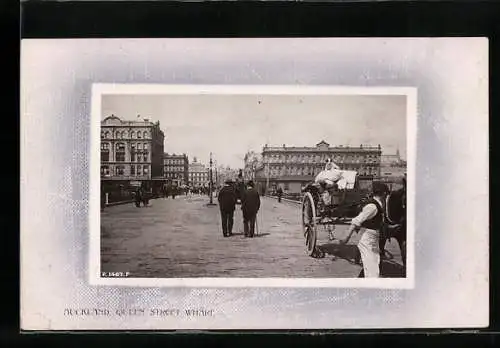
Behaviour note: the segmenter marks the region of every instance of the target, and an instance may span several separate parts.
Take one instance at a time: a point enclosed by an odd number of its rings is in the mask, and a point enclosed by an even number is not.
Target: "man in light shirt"
[[[356,217],[352,219],[348,234],[344,240],[340,241],[340,244],[347,244],[354,232],[358,232],[363,228],[363,234],[358,243],[358,248],[360,252],[363,265],[363,269],[362,273],[364,277],[378,278],[380,275],[380,250],[379,245],[380,231],[384,222],[384,206],[385,198],[389,192],[388,186],[384,183],[380,182],[373,182],[372,190],[373,196],[363,208],[361,212]]]

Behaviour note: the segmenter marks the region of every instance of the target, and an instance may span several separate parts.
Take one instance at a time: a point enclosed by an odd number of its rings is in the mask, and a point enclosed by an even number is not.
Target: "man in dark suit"
[[[260,207],[260,197],[258,193],[254,188],[254,183],[250,180],[247,184],[247,190],[243,193],[242,198],[242,208],[244,223],[244,231],[245,237],[250,237],[251,239],[254,235],[255,226],[256,218],[257,213]]]
[[[233,221],[234,213],[236,202],[236,194],[232,184],[232,180],[227,180],[223,188],[219,191],[218,195],[218,199],[220,210],[222,222],[222,226],[223,232],[224,237],[228,237],[232,235]]]

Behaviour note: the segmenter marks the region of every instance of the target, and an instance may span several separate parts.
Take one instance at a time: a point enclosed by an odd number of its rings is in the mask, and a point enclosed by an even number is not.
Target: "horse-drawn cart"
[[[307,255],[314,257],[318,252],[317,243],[319,230],[327,232],[330,240],[334,239],[335,226],[349,224],[354,217],[358,215],[364,205],[371,197],[371,184],[374,179],[362,180],[355,172],[344,171],[347,179],[339,182],[330,187],[326,187],[321,183],[314,182],[307,185],[303,188],[302,207],[302,223]],[[387,197],[385,204],[384,219],[386,223],[383,228],[380,247],[382,251],[388,238],[396,238],[400,246],[404,264],[406,255],[406,187],[403,189],[391,192]],[[328,199],[325,203],[325,192]]]
[[[333,235],[336,225],[342,225],[349,224],[351,220],[358,214],[365,200],[369,199],[370,189],[361,185],[356,172],[350,172],[350,176],[351,180],[346,180],[335,184],[331,187],[327,187],[323,184],[314,182],[307,185],[303,188],[302,209],[302,222],[307,254],[313,257],[317,250],[316,246],[318,235],[318,230],[322,230],[329,233],[329,239],[333,239]],[[328,200],[325,202],[325,193]]]

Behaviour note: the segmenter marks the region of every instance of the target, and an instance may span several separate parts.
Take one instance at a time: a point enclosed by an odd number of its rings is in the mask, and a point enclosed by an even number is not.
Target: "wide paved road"
[[[140,277],[336,277],[357,277],[361,269],[359,265],[352,263],[359,237],[355,234],[347,246],[331,246],[326,231],[319,230],[318,244],[326,251],[325,258],[313,258],[306,255],[301,225],[301,205],[291,203],[279,203],[271,198],[262,198],[262,203],[258,218],[259,235],[254,238],[244,238],[241,211],[238,205],[235,215],[234,237],[223,238],[218,206],[207,206],[208,200],[206,196],[193,195],[192,197],[181,196],[174,198],[151,200],[150,206],[137,208],[132,204],[109,207],[101,214],[101,265],[104,272],[112,271],[131,272],[131,276]],[[389,262],[398,269],[397,264],[401,263],[399,250],[395,241],[387,244],[387,249],[395,257]],[[341,226],[336,229],[337,238],[344,238],[347,227]]]

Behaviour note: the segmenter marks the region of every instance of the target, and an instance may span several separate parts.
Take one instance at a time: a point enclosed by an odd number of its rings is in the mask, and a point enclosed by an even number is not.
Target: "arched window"
[[[116,146],[115,157],[115,161],[118,162],[124,162],[125,160],[125,144],[123,143],[118,143]]]
[[[115,136],[117,139],[121,139],[121,132],[117,131],[115,134]]]
[[[101,143],[101,161],[106,162],[110,161],[109,160],[109,143]]]
[[[148,149],[148,144],[146,143],[144,143],[144,148],[143,146],[144,150],[146,150]]]
[[[137,149],[140,150],[142,150],[142,143],[138,143],[137,145]]]
[[[142,166],[137,166],[137,174],[138,176],[142,175]]]
[[[145,138],[148,138],[148,132],[145,131],[143,134],[144,139]]]
[[[138,139],[142,138],[142,135],[140,131],[137,132],[137,137]]]
[[[135,131],[131,131],[130,135],[132,139],[135,139],[136,138],[136,134]]]
[[[148,162],[148,152],[144,152],[143,155],[143,160],[144,162]]]
[[[101,132],[101,139],[104,138],[105,138],[105,133],[103,132]]]
[[[111,132],[107,131],[105,133],[105,138],[108,139],[110,138],[110,133]]]

